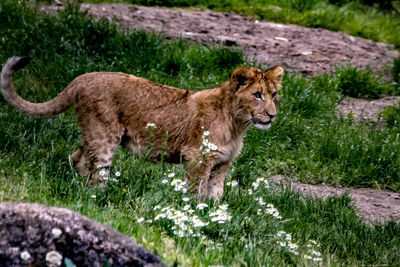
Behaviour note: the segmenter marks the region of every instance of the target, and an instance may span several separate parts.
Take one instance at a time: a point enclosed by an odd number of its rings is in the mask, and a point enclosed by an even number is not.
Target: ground
[[[160,32],[169,37],[184,37],[208,45],[217,44],[241,48],[249,58],[267,66],[278,64],[283,66],[289,73],[303,73],[310,76],[320,73],[334,71],[335,67],[348,64],[363,69],[370,67],[386,81],[392,81],[390,70],[393,63],[393,59],[399,57],[400,53],[391,46],[383,43],[375,43],[371,41],[341,33],[320,29],[312,29],[294,25],[286,25],[261,21],[231,13],[221,13],[209,11],[186,10],[136,6],[123,4],[81,4],[81,10],[87,10],[88,14],[98,17],[104,17],[123,26],[127,29],[142,29],[147,31]],[[340,195],[347,191],[358,209],[359,215],[368,220],[380,222],[384,222],[392,218],[400,222],[400,194],[372,189],[359,189],[339,188],[326,185],[307,185],[292,181],[291,183],[298,191],[308,193],[316,197],[325,197],[331,195]],[[345,115],[352,113],[356,121],[363,119],[377,120],[379,112],[383,107],[393,105],[399,102],[400,97],[391,96],[372,101],[350,98],[346,98],[338,107],[339,112]],[[44,11],[53,12],[63,6],[57,5],[41,7]],[[272,177],[277,182],[287,183],[288,178]]]

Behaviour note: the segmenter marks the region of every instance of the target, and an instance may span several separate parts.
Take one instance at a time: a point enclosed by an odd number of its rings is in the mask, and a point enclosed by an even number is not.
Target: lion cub
[[[222,196],[225,176],[232,162],[240,154],[244,133],[252,126],[265,130],[269,128],[277,113],[276,108],[277,93],[281,87],[281,82],[284,71],[281,67],[277,66],[265,71],[256,68],[238,67],[232,73],[229,80],[214,88],[198,92],[183,90],[164,85],[157,84],[148,80],[124,73],[98,72],[83,74],[71,82],[56,98],[44,103],[31,103],[21,98],[13,87],[13,73],[29,63],[29,58],[11,57],[3,67],[1,77],[1,88],[5,99],[19,111],[35,117],[53,116],[75,104],[76,114],[83,135],[80,148],[71,156],[74,166],[80,175],[89,177],[90,183],[96,185],[104,183],[98,173],[100,165],[103,172],[108,173],[112,162],[112,157],[119,144],[139,156],[148,151],[150,141],[151,147],[148,156],[151,161],[158,161],[164,152],[164,159],[169,162],[185,162],[187,182],[193,192],[199,193],[201,197],[209,197],[217,199]]]

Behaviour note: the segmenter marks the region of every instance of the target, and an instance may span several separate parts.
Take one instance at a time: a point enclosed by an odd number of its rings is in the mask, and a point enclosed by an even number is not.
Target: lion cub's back
[[[167,105],[182,97],[189,92],[183,90],[155,83],[146,79],[137,77],[136,76],[119,72],[92,72],[80,76],[70,83],[69,87],[77,87],[78,92],[77,97],[77,105],[96,105],[117,106],[127,108],[133,108],[133,106],[140,106],[140,110],[146,107],[153,107],[163,105]]]

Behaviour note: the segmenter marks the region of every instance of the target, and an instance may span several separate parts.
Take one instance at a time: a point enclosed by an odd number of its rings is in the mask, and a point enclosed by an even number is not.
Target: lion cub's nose
[[[267,111],[266,113],[269,117],[271,121],[274,117],[276,117],[277,114],[269,114]]]

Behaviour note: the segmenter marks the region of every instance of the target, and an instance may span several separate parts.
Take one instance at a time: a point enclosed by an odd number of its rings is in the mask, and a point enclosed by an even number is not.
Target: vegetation
[[[152,164],[120,149],[113,161],[115,175],[104,191],[88,186],[84,178],[77,176],[67,157],[79,147],[79,133],[72,109],[55,117],[39,119],[20,114],[0,97],[0,201],[26,201],[69,208],[109,225],[130,236],[161,256],[169,265],[175,263],[186,266],[231,265],[266,266],[308,265],[322,260],[323,265],[389,265],[400,261],[400,226],[393,221],[382,225],[366,225],[357,215],[347,195],[323,200],[304,197],[282,186],[271,183],[262,178],[275,174],[289,175],[303,181],[359,186],[380,187],[400,191],[400,145],[398,128],[389,126],[380,128],[369,122],[355,124],[351,117],[343,118],[336,116],[335,107],[342,96],[343,75],[355,83],[365,81],[351,70],[344,69],[341,75],[324,74],[310,80],[295,76],[285,76],[278,118],[269,131],[252,130],[246,135],[244,151],[229,174],[224,198],[219,202],[206,201],[207,207],[201,209],[195,199],[183,192],[182,181],[184,174],[182,165]],[[78,13],[73,5],[54,17],[49,17],[31,8],[26,1],[5,0],[0,2],[0,63],[14,55],[32,56],[33,61],[27,68],[16,73],[15,86],[22,97],[35,102],[45,101],[55,96],[77,75],[92,71],[122,71],[174,86],[196,90],[208,88],[228,79],[230,71],[237,65],[248,64],[240,52],[216,47],[210,48],[180,40],[165,40],[158,36],[140,32],[126,33],[105,21],[95,21]],[[185,218],[182,214],[197,215],[198,221]],[[165,217],[167,212],[178,214],[174,220]]]
[[[276,0],[256,0],[252,1],[242,0],[222,0],[218,1],[206,0],[191,0],[187,1],[177,0],[131,0],[132,3],[144,5],[155,5],[171,7],[197,7],[210,9],[218,11],[235,12],[243,15],[252,16],[262,20],[268,20],[282,23],[286,23],[302,25],[308,27],[323,28],[335,31],[341,31],[353,35],[377,41],[393,44],[397,47],[400,47],[400,13],[400,7],[397,1],[355,0],[289,0],[282,1]],[[83,0],[86,2],[106,2],[103,0]]]

